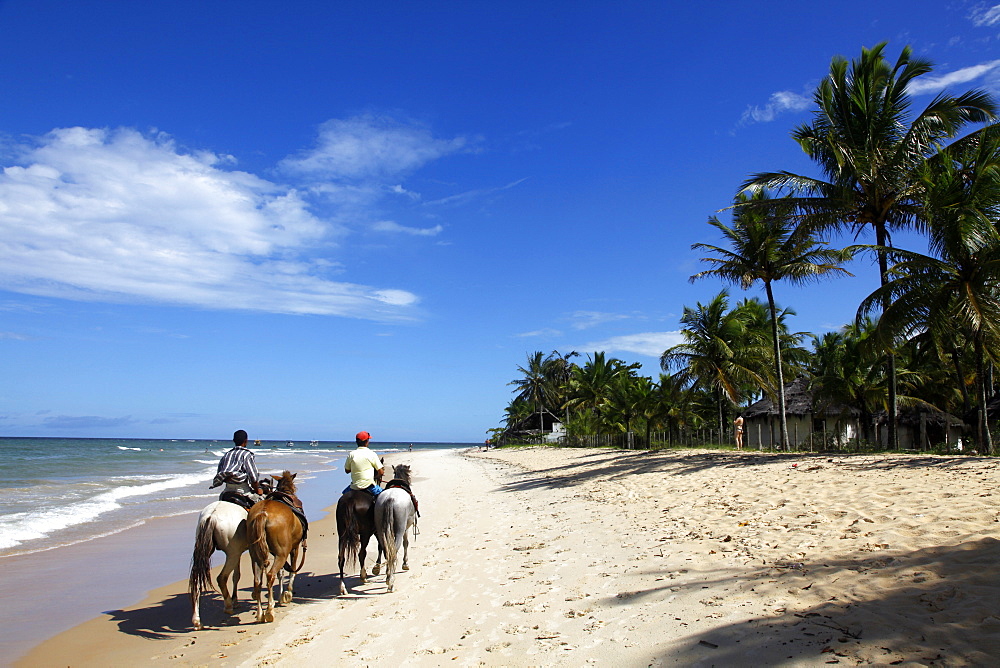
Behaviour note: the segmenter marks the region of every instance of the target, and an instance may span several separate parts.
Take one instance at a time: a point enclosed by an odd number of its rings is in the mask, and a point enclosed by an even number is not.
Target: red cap
[[[356,436],[356,440],[365,441],[367,441],[371,439],[370,434],[366,431],[360,431]]]

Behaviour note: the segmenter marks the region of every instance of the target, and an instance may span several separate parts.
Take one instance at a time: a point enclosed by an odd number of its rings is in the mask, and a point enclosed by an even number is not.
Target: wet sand
[[[995,460],[966,457],[785,455],[698,451],[654,453],[579,449],[533,448],[462,455],[456,452],[394,453],[386,463],[411,463],[423,517],[410,556],[411,571],[398,574],[395,593],[385,594],[384,573],[360,587],[353,567],[350,597],[336,596],[336,538],[331,516],[312,525],[306,569],[296,581],[296,601],[277,610],[275,624],[256,625],[246,607],[233,619],[224,618],[219,600],[205,600],[201,616],[214,628],[191,632],[184,582],[155,590],[143,602],[88,621],[36,647],[19,665],[407,666],[662,665],[991,665],[1000,651],[1000,581],[993,572],[1000,557],[1000,510],[996,506],[1000,476]]]

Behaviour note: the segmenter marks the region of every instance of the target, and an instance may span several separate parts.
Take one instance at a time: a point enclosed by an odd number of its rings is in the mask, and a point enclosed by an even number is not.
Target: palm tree
[[[767,378],[755,369],[755,360],[768,354],[766,345],[762,347],[755,337],[748,335],[746,320],[739,309],[728,310],[728,292],[723,290],[705,306],[699,302],[695,308],[685,307],[681,318],[683,342],[668,349],[661,357],[661,368],[667,372],[677,368],[676,376],[687,386],[710,391],[716,398],[719,431],[723,431],[723,407],[726,400],[734,404],[740,403],[742,395],[741,388],[750,382],[762,388],[767,385]]]
[[[707,222],[721,232],[729,248],[700,243],[693,244],[691,249],[711,251],[715,256],[700,259],[715,267],[690,276],[691,282],[709,276],[714,276],[747,290],[760,281],[767,297],[780,420],[780,444],[786,450],[789,444],[785,405],[784,380],[777,314],[773,292],[773,283],[781,280],[800,285],[819,280],[823,277],[838,272],[849,275],[839,264],[850,259],[850,251],[827,248],[827,243],[818,240],[803,226],[796,226],[787,198],[773,199],[766,190],[759,190],[750,195],[742,193],[737,196],[731,227],[726,225],[713,216]],[[750,203],[754,206],[739,206]]]
[[[618,378],[623,375],[633,377],[635,372],[641,365],[637,363],[627,364],[616,358],[607,359],[604,352],[594,352],[583,366],[574,366],[570,380],[570,399],[564,404],[568,407],[592,412],[602,417],[602,411],[607,405],[613,385]]]
[[[517,393],[515,401],[531,402],[539,416],[539,429],[543,428],[543,411],[546,397],[547,383],[545,372],[543,352],[537,351],[527,357],[527,367],[518,367],[518,371],[524,376],[507,384],[514,385]]]
[[[814,401],[819,405],[841,405],[856,408],[860,414],[862,433],[865,441],[872,442],[872,430],[875,412],[885,401],[886,378],[883,365],[878,364],[879,353],[871,342],[876,324],[869,317],[845,326],[840,332],[829,332],[814,340],[814,359],[810,386],[814,392]]]
[[[820,84],[813,97],[816,105],[812,123],[800,126],[791,134],[807,155],[819,165],[826,180],[786,172],[758,173],[742,185],[744,190],[776,189],[797,195],[789,201],[797,206],[807,225],[830,230],[848,229],[856,234],[869,227],[875,234],[877,248],[889,248],[892,231],[920,223],[922,184],[918,175],[924,163],[948,140],[957,136],[968,123],[985,123],[996,116],[997,106],[989,94],[974,90],[955,96],[940,94],[915,116],[911,114],[911,98],[906,89],[915,79],[932,71],[931,62],[913,57],[909,46],[903,48],[894,66],[884,58],[885,42],[870,49],[864,48],[860,58],[849,63],[839,55],[832,60],[829,74]],[[895,361],[890,349],[888,355],[890,422],[890,445],[897,445]],[[885,251],[877,251],[881,285],[888,283],[888,266]]]
[[[1000,216],[1000,126],[991,126],[989,130],[955,143],[922,170],[924,190],[924,222],[928,231],[931,256],[900,249],[878,249],[896,261],[890,272],[891,280],[867,298],[860,307],[859,314],[869,314],[875,305],[888,303],[880,322],[880,332],[890,344],[919,330],[939,330],[943,327],[966,332],[973,344],[975,365],[978,412],[977,441],[987,454],[993,452],[986,410],[986,350],[995,350],[1000,340],[1000,233],[996,226]]]

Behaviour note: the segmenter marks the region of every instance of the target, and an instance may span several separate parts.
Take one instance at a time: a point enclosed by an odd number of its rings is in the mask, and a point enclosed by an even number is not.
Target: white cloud
[[[650,332],[612,337],[602,341],[589,343],[579,349],[584,350],[591,350],[609,352],[626,352],[658,358],[669,348],[683,342],[683,338],[680,332],[674,331],[672,332]]]
[[[248,173],[223,169],[229,158],[206,152],[183,153],[165,136],[148,137],[132,130],[68,128],[49,132],[0,173],[0,288],[43,296],[82,300],[154,302],[218,309],[241,309],[285,313],[339,315],[383,319],[405,317],[418,298],[406,291],[330,281],[326,274],[336,265],[327,258],[314,258],[316,247],[330,247],[345,230],[312,214],[297,189],[282,187]]]
[[[991,7],[979,7],[974,10],[971,16],[972,20],[975,25],[980,27],[987,26],[993,26],[1000,22],[1000,5],[995,5]]]
[[[480,189],[472,190],[442,198],[426,202],[428,206],[432,205],[436,206],[445,205],[457,205],[464,204],[483,197],[515,187],[526,181],[528,178],[522,178],[505,185],[492,188]]]
[[[995,60],[964,68],[948,73],[932,77],[922,77],[915,80],[909,85],[907,91],[914,95],[936,92],[953,85],[966,83],[985,76],[1000,72],[1000,60]]]
[[[441,233],[445,229],[440,224],[430,228],[417,228],[404,226],[392,221],[381,221],[373,224],[372,229],[377,232],[396,233],[401,233],[416,236],[435,236]]]
[[[619,314],[608,313],[593,311],[575,311],[571,317],[573,321],[572,326],[574,329],[581,330],[591,328],[605,323],[628,319],[630,316]]]
[[[467,143],[461,136],[450,140],[435,139],[426,128],[403,124],[384,116],[365,115],[348,119],[331,119],[321,126],[316,147],[284,160],[279,165],[284,171],[326,179],[367,179],[388,177],[412,170],[440,157],[461,150]]]
[[[813,101],[810,97],[787,91],[780,91],[772,93],[767,104],[763,106],[749,106],[744,112],[740,121],[740,126],[755,122],[771,122],[779,115],[786,112],[801,111],[810,107]]]
[[[516,336],[525,338],[540,337],[545,337],[549,338],[554,337],[561,336],[562,333],[558,330],[546,328],[544,329],[537,330],[516,334]]]

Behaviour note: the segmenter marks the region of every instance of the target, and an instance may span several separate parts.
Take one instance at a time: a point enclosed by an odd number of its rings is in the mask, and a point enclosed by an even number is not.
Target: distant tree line
[[[899,408],[931,408],[962,418],[970,425],[966,437],[984,453],[993,453],[988,403],[995,396],[994,373],[1000,354],[1000,129],[997,102],[985,91],[937,95],[924,109],[915,109],[909,90],[914,81],[932,71],[932,65],[904,48],[894,63],[886,59],[884,43],[863,51],[858,59],[833,58],[829,73],[816,88],[811,122],[794,129],[791,136],[819,169],[819,177],[780,171],[753,174],[737,189],[728,225],[714,216],[707,221],[723,238],[722,245],[696,244],[709,268],[692,276],[692,281],[712,276],[745,289],[762,286],[767,300],[745,299],[733,305],[726,289],[704,304],[684,308],[680,322],[683,342],[662,353],[659,379],[638,376],[638,366],[596,352],[579,361],[577,353],[532,353],[514,381],[515,395],[494,435],[507,434],[532,413],[559,415],[570,435],[634,432],[649,443],[651,432],[711,427],[722,434],[742,407],[765,395],[778,405],[780,446],[788,446],[784,389],[790,379],[805,375],[815,398],[857,410],[865,439],[873,439],[878,415],[888,427],[888,447],[897,447]],[[841,266],[859,254],[871,254],[879,266],[880,284],[860,303],[854,323],[818,337],[790,331],[786,321],[795,312],[777,306],[773,290],[778,283],[800,284],[849,273]],[[892,233],[911,229],[927,240],[927,253],[894,246]],[[872,234],[871,242],[834,250],[829,241],[845,233],[856,239]]]

